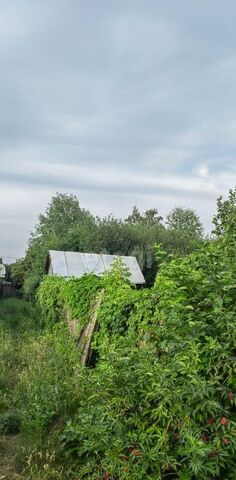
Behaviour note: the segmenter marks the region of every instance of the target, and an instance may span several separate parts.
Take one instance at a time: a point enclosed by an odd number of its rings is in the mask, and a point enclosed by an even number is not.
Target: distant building
[[[68,278],[74,277],[79,278],[84,274],[89,273],[93,273],[97,275],[101,275],[110,269],[114,259],[119,258],[121,259],[131,275],[131,282],[136,285],[141,285],[145,284],[145,280],[136,258],[133,256],[123,256],[103,254],[86,253],[50,250],[47,256],[45,266],[45,272],[49,275],[56,275]]]
[[[4,298],[9,297],[18,296],[19,294],[15,287],[13,287],[12,283],[5,280],[6,276],[6,268],[3,262],[2,258],[0,258],[0,298]]]
[[[6,272],[6,268],[4,264],[3,265],[3,261],[1,257],[0,260],[0,278],[5,278]]]

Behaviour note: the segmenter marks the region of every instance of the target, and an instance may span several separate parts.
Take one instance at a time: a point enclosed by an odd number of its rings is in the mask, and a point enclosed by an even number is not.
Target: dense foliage
[[[217,211],[216,216],[215,214],[213,218],[214,232],[217,237],[221,237],[226,236],[235,241],[236,229],[236,189],[230,189],[228,197],[225,201],[221,195],[217,201]]]
[[[78,382],[79,360],[78,350],[64,323],[44,329],[36,306],[18,299],[0,300],[0,472],[2,478],[35,479],[45,479],[61,478],[57,472],[55,477],[51,465],[45,473],[40,472],[42,466],[43,472],[49,453],[45,452],[46,442],[46,432],[53,428],[57,421],[64,418],[73,411],[73,404],[77,404],[76,398]],[[6,453],[5,445],[15,435],[16,437],[13,454],[15,459],[14,474],[4,460]],[[53,458],[53,454],[50,450],[50,463]],[[46,453],[44,458],[41,449]],[[9,458],[9,466],[13,459]]]
[[[218,240],[203,243],[198,250],[182,258],[170,256],[159,245],[154,249],[160,269],[152,288],[138,290],[131,285],[126,271],[118,261],[112,270],[101,278],[91,275],[67,281],[61,278],[45,277],[36,294],[43,321],[38,323],[33,313],[30,330],[24,319],[20,341],[13,322],[1,325],[2,343],[0,361],[3,374],[1,403],[4,414],[2,421],[2,431],[20,430],[21,439],[19,472],[26,480],[70,480],[171,480],[232,480],[236,478],[236,254],[235,244],[234,204],[226,205],[229,224],[224,223],[224,205],[221,200],[215,220],[221,227]],[[81,366],[77,340],[71,336],[67,324],[68,315],[78,323],[78,333],[89,322],[94,304],[101,289],[105,292],[98,313],[99,330],[95,333],[92,344],[95,360],[90,368]],[[9,374],[9,364],[13,369],[13,380]],[[7,304],[1,303],[6,312]]]
[[[61,320],[66,317],[67,311],[71,319],[78,319],[78,327],[82,328],[88,320],[92,306],[95,301],[97,293],[102,287],[102,283],[101,279],[92,274],[88,274],[79,279],[72,279],[66,280],[60,277],[46,276],[37,293],[37,299],[41,310],[41,314],[46,324],[52,324]]]
[[[98,351],[99,359],[95,369],[84,372],[80,378],[80,393],[77,412],[68,422],[63,435],[63,453],[82,478],[138,479],[151,478],[207,479],[218,478],[235,478],[236,470],[235,456],[236,440],[235,406],[236,394],[236,348],[235,323],[236,269],[232,260],[236,256],[227,241],[205,245],[198,253],[182,259],[177,259],[163,265],[153,288],[149,290],[135,291],[126,280],[119,281],[116,275],[107,278],[106,293],[99,315],[100,329],[93,347]]]
[[[40,215],[34,231],[30,237],[25,258],[20,260],[11,267],[11,277],[16,287],[21,288],[25,295],[32,297],[44,274],[44,264],[48,249],[131,255],[136,255],[145,275],[148,285],[153,284],[157,270],[157,265],[153,249],[154,243],[162,243],[169,252],[181,254],[185,254],[195,250],[203,236],[202,226],[198,217],[194,211],[180,207],[171,211],[167,226],[164,225],[163,220],[156,209],[150,209],[141,214],[136,206],[126,220],[118,219],[111,215],[105,218],[95,218],[87,211],[80,207],[77,197],[66,194],[57,194],[51,201],[44,215]]]

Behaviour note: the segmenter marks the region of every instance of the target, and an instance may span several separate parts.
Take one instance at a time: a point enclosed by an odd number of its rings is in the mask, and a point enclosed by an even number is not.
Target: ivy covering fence
[[[90,274],[79,279],[45,278],[38,292],[38,297],[44,318],[51,322],[63,322],[63,308],[69,305],[73,319],[77,319],[79,331],[89,320],[89,313],[100,289],[105,288],[105,295],[98,314],[99,330],[94,336],[93,347],[97,354],[97,363],[94,369],[82,369],[77,380],[78,402],[73,415],[68,418],[61,434],[61,448],[67,462],[83,479],[160,479],[169,478],[190,479],[235,478],[236,474],[236,406],[236,258],[234,246],[225,240],[212,243],[207,243],[196,253],[184,258],[164,262],[153,288],[138,290],[132,287],[121,265],[117,265],[102,280]]]

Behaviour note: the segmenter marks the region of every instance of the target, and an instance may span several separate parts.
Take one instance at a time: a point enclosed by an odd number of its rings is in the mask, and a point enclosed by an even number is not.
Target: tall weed
[[[78,351],[74,341],[71,337],[66,326],[62,324],[58,324],[50,331],[45,331],[30,344],[24,343],[21,353],[24,366],[20,374],[16,392],[16,400],[21,413],[22,430],[25,435],[29,435],[40,444],[43,440],[47,432],[47,429],[55,423],[61,415],[64,416],[72,409],[77,396],[77,384],[79,376],[79,360]]]

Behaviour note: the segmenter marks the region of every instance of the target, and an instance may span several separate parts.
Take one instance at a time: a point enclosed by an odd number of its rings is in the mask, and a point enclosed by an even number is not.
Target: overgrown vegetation
[[[34,453],[39,465],[42,458],[41,449],[45,452],[46,439],[46,432],[52,428],[63,418],[73,410],[73,402],[76,402],[76,389],[78,385],[77,373],[79,358],[77,348],[64,323],[45,329],[40,319],[39,312],[36,306],[19,299],[0,300],[0,453],[5,451],[4,447],[9,437],[16,434],[20,435],[20,439],[17,443],[17,449],[15,461],[15,469],[17,473],[17,478],[37,478],[38,465],[35,464]],[[38,478],[55,478],[51,476],[52,467],[41,477],[40,472]],[[1,475],[5,472],[0,459]],[[50,462],[53,456],[50,451]],[[6,467],[6,479],[8,473]],[[47,459],[48,452],[45,453]]]
[[[80,328],[84,327],[84,326],[88,320],[91,308],[98,292],[102,288],[102,283],[101,279],[91,274],[86,274],[79,280],[75,279],[65,280],[63,278],[57,277],[46,276],[37,293],[37,298],[41,311],[42,317],[46,324],[52,324],[61,320],[66,316],[66,310],[70,310],[71,319],[79,319]]]
[[[167,226],[163,224],[163,219],[156,209],[150,209],[142,214],[135,206],[132,213],[124,220],[109,216],[103,219],[93,217],[90,212],[81,208],[76,196],[65,194],[57,194],[51,201],[44,215],[40,214],[34,232],[30,237],[26,256],[11,267],[11,275],[14,285],[21,289],[25,295],[32,298],[43,276],[45,258],[49,249],[127,255],[136,255],[149,286],[153,284],[157,270],[157,264],[153,249],[154,243],[162,243],[167,251],[180,255],[194,251],[203,237],[203,230],[200,220],[194,211],[180,207],[173,210],[168,216]]]
[[[31,338],[35,336],[39,328],[35,307],[28,303],[14,299],[8,299],[0,301],[0,433],[18,433],[20,426],[20,419],[18,410],[15,401],[15,389],[18,382],[21,369],[21,346],[24,341],[29,342]]]
[[[169,256],[160,246],[155,248],[159,270],[153,288],[137,290],[131,285],[126,271],[117,261],[112,271],[99,279],[92,275],[67,281],[60,278],[45,278],[36,294],[42,320],[38,320],[37,311],[29,311],[29,324],[23,319],[10,325],[6,319],[2,324],[1,370],[5,379],[2,383],[2,410],[17,414],[17,424],[21,437],[19,472],[24,479],[119,480],[173,479],[184,480],[236,479],[236,299],[235,196],[232,191],[227,204],[220,200],[214,221],[219,238],[202,244],[197,251],[181,258]],[[101,289],[105,291],[98,315],[99,329],[94,336],[92,347],[97,361],[92,368],[82,367],[76,339],[70,335],[67,323],[68,316],[77,321],[79,333],[91,318],[91,310]],[[10,366],[14,376],[12,380],[8,374]],[[32,308],[23,302],[21,309]],[[10,308],[7,303],[3,302],[2,309]]]

